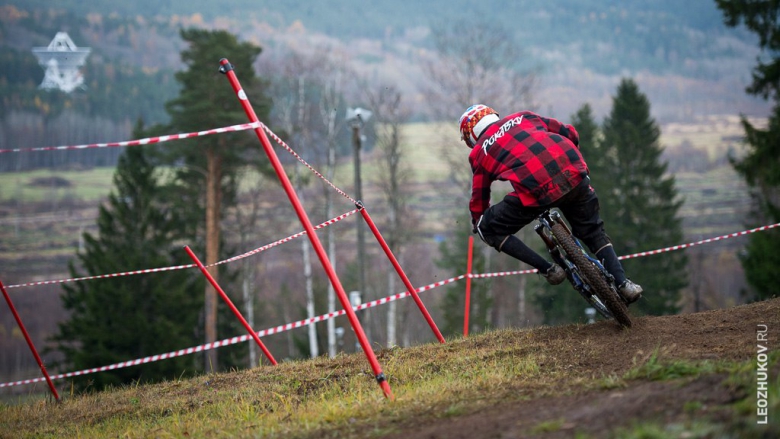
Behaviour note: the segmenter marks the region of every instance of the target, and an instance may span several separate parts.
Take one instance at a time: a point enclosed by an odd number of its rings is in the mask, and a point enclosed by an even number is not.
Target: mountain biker
[[[596,256],[614,278],[620,294],[628,304],[640,299],[643,288],[627,278],[600,217],[598,197],[590,182],[588,167],[579,150],[579,135],[574,127],[529,111],[521,111],[502,118],[492,108],[479,104],[468,108],[459,119],[461,138],[471,150],[469,161],[473,173],[470,206],[473,230],[488,245],[536,268],[551,285],[561,284],[567,278],[564,270],[557,263],[551,263],[524,244],[515,234],[549,208],[558,207],[571,225],[572,231]],[[513,189],[497,204],[490,206],[491,183],[496,180],[509,181]]]

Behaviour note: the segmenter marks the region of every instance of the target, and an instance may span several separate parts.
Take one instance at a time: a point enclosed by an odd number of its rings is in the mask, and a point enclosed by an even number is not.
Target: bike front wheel
[[[579,246],[574,242],[574,238],[563,225],[559,223],[555,223],[551,227],[552,232],[563,249],[574,264],[579,270],[584,282],[593,288],[596,295],[604,304],[618,323],[625,327],[631,327],[632,323],[626,305],[620,297],[615,289],[610,287],[598,268],[585,256]]]

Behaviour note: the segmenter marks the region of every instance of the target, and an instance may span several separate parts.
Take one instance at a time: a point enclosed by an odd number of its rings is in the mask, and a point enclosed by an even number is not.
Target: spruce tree
[[[590,105],[586,103],[581,106],[571,118],[571,124],[577,129],[579,136],[579,143],[578,147],[587,164],[589,158],[594,157],[599,154],[600,138],[600,130]]]
[[[603,123],[603,140],[594,156],[586,157],[591,173],[592,184],[599,196],[601,216],[618,255],[622,255],[679,244],[683,238],[682,223],[677,213],[682,203],[675,185],[674,177],[666,174],[667,164],[661,161],[662,148],[659,143],[660,129],[650,114],[650,103],[633,80],[625,79],[619,84],[610,115]],[[629,278],[642,285],[645,291],[643,299],[632,306],[632,310],[657,315],[677,312],[680,290],[687,285],[686,256],[681,251],[622,261]]]
[[[766,129],[759,129],[743,117],[742,122],[746,134],[747,154],[739,160],[732,160],[735,170],[747,181],[756,205],[756,211],[753,216],[755,222],[747,225],[752,227],[780,221],[780,55],[780,3],[773,1],[717,0],[717,5],[724,13],[726,24],[733,27],[743,22],[747,28],[758,36],[760,48],[770,54],[766,58],[762,57],[753,72],[753,82],[747,89],[748,93],[773,100],[775,104]],[[742,261],[747,280],[753,291],[745,292],[749,300],[761,300],[780,295],[780,270],[776,270],[780,262],[780,230],[775,229],[750,235]]]
[[[64,366],[73,371],[108,365],[193,346],[197,341],[195,336],[199,310],[202,305],[202,280],[193,270],[179,270],[153,274],[137,275],[86,281],[64,285],[63,304],[70,317],[60,325],[53,339],[65,357]],[[78,266],[71,262],[70,270],[73,277],[90,276],[183,264],[189,260],[178,243],[180,219],[169,203],[159,200],[160,187],[155,166],[149,161],[146,149],[152,146],[138,146],[127,149],[120,158],[113,181],[114,187],[105,204],[100,207],[96,235],[84,233],[85,248],[77,254]],[[187,356],[73,378],[76,385],[83,390],[90,383],[100,390],[107,385],[127,384],[136,381],[158,381],[192,373],[198,369],[191,356]]]

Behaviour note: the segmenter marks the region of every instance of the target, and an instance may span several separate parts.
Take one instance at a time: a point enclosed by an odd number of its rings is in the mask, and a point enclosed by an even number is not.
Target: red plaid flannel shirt
[[[473,174],[471,199],[469,205],[473,221],[477,222],[489,205],[492,182],[498,180],[509,181],[514,190],[508,194],[519,198],[523,206],[545,206],[557,200],[582,181],[588,174],[588,168],[578,148],[579,136],[575,128],[551,118],[546,118],[529,111],[523,111],[505,117],[490,126],[483,132],[469,156]]]

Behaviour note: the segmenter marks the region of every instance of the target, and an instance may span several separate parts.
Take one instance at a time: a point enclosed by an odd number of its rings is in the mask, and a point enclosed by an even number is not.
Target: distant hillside
[[[710,114],[736,114],[765,115],[769,108],[763,101],[747,96],[744,91],[759,52],[756,39],[745,30],[727,28],[713,0],[681,2],[672,0],[607,2],[592,0],[564,0],[541,7],[536,3],[519,0],[488,9],[484,4],[455,0],[373,2],[369,4],[353,0],[280,2],[264,0],[226,0],[219,2],[200,0],[141,0],[133,2],[59,0],[55,3],[45,0],[7,0],[18,10],[35,11],[9,28],[7,23],[1,28],[0,45],[11,45],[17,49],[50,40],[39,22],[53,15],[49,11],[65,12],[58,26],[85,38],[76,44],[91,45],[107,56],[118,57],[145,68],[178,68],[181,43],[177,35],[178,28],[195,26],[226,29],[263,46],[267,54],[287,50],[292,44],[301,47],[326,47],[349,54],[354,68],[363,74],[377,76],[397,85],[406,93],[417,94],[420,58],[431,48],[430,28],[455,25],[502,26],[514,32],[515,43],[524,49],[525,59],[507,61],[539,73],[540,87],[535,94],[538,107],[559,117],[569,117],[582,103],[589,102],[599,116],[607,113],[612,94],[621,77],[634,77],[651,100],[655,114],[668,121]],[[8,6],[1,14],[8,18]]]
[[[190,16],[198,14],[207,22],[222,17],[246,22],[259,21],[282,29],[298,21],[307,29],[344,40],[359,38],[390,40],[403,38],[416,29],[463,21],[474,24],[493,23],[514,30],[517,44],[530,48],[541,47],[550,52],[577,50],[566,57],[566,62],[581,62],[583,66],[601,73],[618,74],[624,69],[695,74],[686,62],[743,57],[746,49],[756,47],[755,40],[748,33],[726,28],[713,0],[696,0],[681,2],[675,0],[606,2],[598,0],[566,0],[553,2],[544,7],[529,1],[508,2],[492,8],[480,3],[458,0],[373,2],[369,4],[355,0],[279,2],[267,0],[225,0],[218,2],[203,0],[140,0],[132,2],[61,0],[55,3],[45,0],[11,0],[7,2],[23,9],[43,9],[66,10],[81,18],[93,13],[127,18],[165,16]]]

